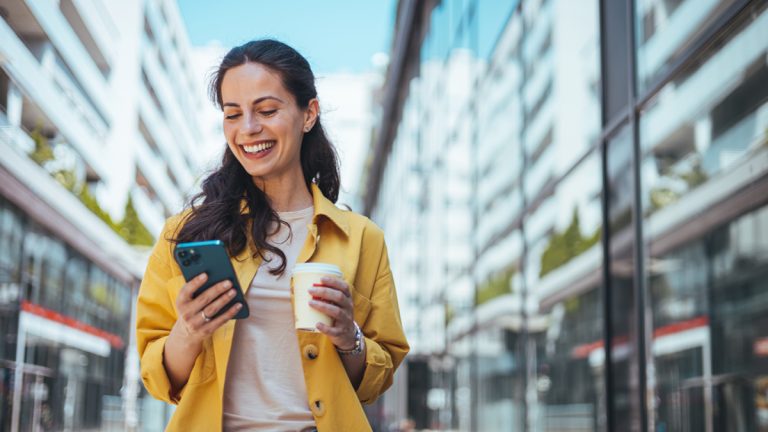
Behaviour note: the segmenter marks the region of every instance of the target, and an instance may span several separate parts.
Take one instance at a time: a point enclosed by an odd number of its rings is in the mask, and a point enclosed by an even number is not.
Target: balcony
[[[103,2],[92,0],[60,0],[60,10],[70,24],[104,76],[106,77],[109,73],[113,59],[113,48],[119,39],[119,35],[116,24]]]
[[[0,40],[4,40],[0,47],[0,56],[6,59],[2,67],[24,96],[25,123],[33,127],[41,119],[50,122],[53,126],[77,151],[92,168],[98,177],[108,177],[101,151],[100,131],[94,129],[75,106],[83,103],[77,101],[76,93],[68,83],[65,77],[58,72],[53,72],[57,66],[52,64],[54,60],[51,56],[52,52],[45,53],[44,43],[31,44],[28,39],[26,45],[17,35],[17,31],[34,30],[34,22],[29,14],[25,15],[20,12],[14,16],[14,29],[4,20],[0,19]],[[39,59],[34,56],[30,49],[42,48],[36,51],[47,67],[42,67]],[[63,93],[62,83],[74,92],[67,97]]]
[[[106,117],[108,123],[110,110],[107,101],[108,90],[105,78],[95,61],[58,7],[53,2],[29,1],[25,3],[55,48],[61,55],[65,63],[71,68],[74,75],[87,93],[89,98],[93,101],[94,107]],[[22,4],[15,7],[24,7]]]

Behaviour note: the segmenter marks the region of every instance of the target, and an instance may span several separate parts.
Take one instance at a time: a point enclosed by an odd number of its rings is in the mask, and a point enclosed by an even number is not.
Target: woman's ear
[[[304,123],[304,127],[303,129],[305,133],[309,132],[314,126],[317,120],[317,117],[319,113],[319,102],[317,98],[314,98],[309,101],[306,111],[305,109]]]

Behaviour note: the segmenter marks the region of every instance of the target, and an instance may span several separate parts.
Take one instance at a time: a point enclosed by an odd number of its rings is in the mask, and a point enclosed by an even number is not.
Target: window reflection
[[[18,209],[0,198],[0,331],[4,336],[0,344],[0,385],[0,429],[5,430],[10,427],[13,392],[12,378],[15,372],[17,334],[21,313],[34,318],[34,322],[26,326],[23,362],[31,366],[22,373],[21,430],[32,430],[32,413],[38,401],[32,388],[46,388],[47,415],[40,423],[45,430],[101,430],[111,412],[119,411],[124,374],[125,347],[111,337],[109,352],[89,352],[85,345],[77,347],[69,345],[65,338],[48,335],[53,327],[64,332],[66,326],[75,326],[79,331],[108,332],[121,338],[124,345],[129,341],[131,297],[131,287],[105,272],[23,215]],[[95,329],[83,329],[82,324],[90,325]]]
[[[651,321],[648,337],[652,366],[655,371],[653,416],[657,429],[676,430],[683,426],[705,431],[768,431],[768,409],[765,396],[768,368],[766,344],[768,340],[768,300],[764,295],[768,273],[768,213],[763,192],[768,171],[763,161],[768,157],[768,71],[765,60],[768,50],[768,13],[765,2],[757,2],[687,71],[666,85],[641,117],[640,141],[643,154],[642,178],[644,229],[647,256],[645,263]],[[697,3],[697,7],[717,7],[711,2]]]
[[[641,93],[669,68],[669,67],[692,42],[704,32],[709,24],[735,0],[635,0],[635,26],[636,30],[638,91]]]

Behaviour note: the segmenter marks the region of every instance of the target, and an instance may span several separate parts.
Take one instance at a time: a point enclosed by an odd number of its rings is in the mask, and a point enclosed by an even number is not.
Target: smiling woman
[[[233,48],[224,58],[211,83],[211,97],[222,110],[226,143],[221,166],[204,180],[201,193],[193,197],[186,211],[168,221],[153,251],[140,289],[137,310],[137,335],[144,385],[153,396],[178,405],[167,430],[371,430],[361,404],[374,402],[392,383],[394,372],[409,349],[402,327],[383,234],[369,219],[334,206],[339,190],[339,174],[335,150],[322,128],[313,74],[307,61],[291,47],[273,40],[258,40]],[[204,273],[186,282],[173,258],[173,243],[219,240],[226,246],[240,285],[244,288],[251,316],[235,321],[238,308],[225,309],[235,291],[229,281],[218,282],[198,296],[193,295],[206,281]],[[308,262],[331,264],[340,270],[341,277],[326,277],[310,289],[309,306],[330,317],[330,324],[319,323],[310,331],[295,328],[290,277],[294,264]]]
[[[282,84],[280,76],[259,63],[245,63],[230,70],[221,82],[221,92],[224,103],[224,131],[229,147],[249,175],[259,182],[262,190],[275,188],[289,183],[291,179],[302,179],[300,159],[300,149],[304,133],[309,132],[317,119],[318,109],[317,99],[311,99],[305,108],[300,108],[289,91]],[[312,198],[306,195],[304,204],[309,204]],[[252,96],[257,96],[252,101],[248,98]]]

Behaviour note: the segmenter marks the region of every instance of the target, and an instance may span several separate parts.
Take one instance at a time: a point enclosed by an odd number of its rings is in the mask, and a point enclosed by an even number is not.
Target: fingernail
[[[229,297],[234,297],[236,293],[234,289],[233,289],[229,291],[228,294]]]
[[[200,273],[202,274],[198,275],[198,279],[203,280],[207,278],[207,274],[205,273]]]
[[[226,281],[225,282],[225,286],[229,288],[230,287],[232,286],[232,282],[228,280]]]
[[[241,309],[242,308],[242,304],[240,303],[238,303],[233,307],[237,310]]]

